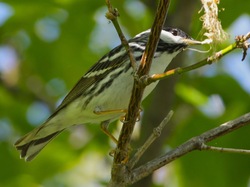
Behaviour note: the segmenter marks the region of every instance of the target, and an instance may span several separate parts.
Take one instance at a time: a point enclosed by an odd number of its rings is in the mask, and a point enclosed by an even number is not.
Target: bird
[[[16,141],[14,145],[20,153],[20,157],[28,161],[33,160],[37,155],[46,145],[63,131],[73,125],[86,124],[101,124],[101,129],[116,142],[116,140],[108,130],[109,123],[122,117],[128,107],[133,86],[134,80],[134,70],[129,58],[128,52],[124,46],[120,44],[105,55],[92,66],[80,79],[48,119],[40,126],[34,129]],[[159,41],[153,58],[149,75],[163,73],[174,57],[189,46],[199,44],[199,42],[193,39],[181,29],[169,27],[164,27],[161,31]],[[144,52],[150,35],[151,28],[138,34],[132,39],[128,40],[128,44],[136,63],[137,68]],[[158,80],[146,87],[143,94],[143,100],[150,94],[157,84]]]

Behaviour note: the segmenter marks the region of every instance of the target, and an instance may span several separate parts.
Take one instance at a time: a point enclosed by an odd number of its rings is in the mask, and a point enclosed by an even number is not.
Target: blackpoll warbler
[[[21,158],[25,158],[26,161],[30,161],[54,138],[65,129],[75,124],[96,123],[101,123],[102,130],[112,138],[115,139],[107,130],[107,124],[111,121],[113,121],[124,115],[129,103],[134,80],[133,71],[127,52],[123,46],[119,45],[101,58],[97,63],[93,65],[87,73],[80,79],[72,90],[68,94],[53,114],[41,126],[36,128],[17,141],[14,146],[21,151]],[[166,27],[162,30],[157,48],[154,55],[149,75],[163,73],[166,68],[175,56],[188,46],[200,43],[191,38],[185,33],[179,29]],[[150,34],[150,29],[137,35],[128,41],[134,57],[136,61],[136,65],[139,66],[140,60],[144,51]],[[143,99],[155,88],[157,82],[155,82],[146,87],[144,92]]]

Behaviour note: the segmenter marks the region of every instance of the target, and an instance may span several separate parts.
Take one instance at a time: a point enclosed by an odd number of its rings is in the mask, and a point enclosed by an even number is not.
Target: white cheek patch
[[[160,37],[164,42],[169,43],[182,43],[182,39],[181,41],[182,38],[179,36],[175,36],[171,33],[164,30],[162,30],[161,33]]]

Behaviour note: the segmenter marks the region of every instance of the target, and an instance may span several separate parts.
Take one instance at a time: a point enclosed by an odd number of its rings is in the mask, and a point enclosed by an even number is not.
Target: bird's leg
[[[137,122],[141,120],[141,113],[143,110],[140,106],[137,116],[137,120],[136,118]]]
[[[96,108],[93,112],[98,115],[113,114],[125,113],[125,114],[129,111],[126,109],[122,109],[106,110],[100,110],[97,106]],[[137,120],[135,121],[140,121],[141,117],[140,113],[144,110],[140,107],[137,117]],[[120,120],[123,124],[125,121],[125,115],[120,117]]]
[[[143,110],[140,106],[137,116],[136,121],[137,122],[141,120],[141,115],[140,115]],[[125,115],[123,116],[121,116],[120,119],[121,122],[123,123],[127,122],[125,120]],[[127,109],[126,112],[124,113],[127,113]]]
[[[106,121],[101,122],[100,127],[101,125],[101,130],[108,136],[114,141],[112,142],[116,142],[114,143],[118,144],[118,140],[108,131],[108,128],[110,121],[108,120]]]
[[[127,113],[127,109],[121,109],[107,110],[101,110],[97,108],[93,111],[93,112],[98,115],[112,114]]]
[[[117,114],[124,113],[126,114],[128,110],[126,109],[121,109],[107,110],[102,110],[98,107],[97,106],[93,112],[98,115],[113,114]],[[121,115],[120,120],[122,122],[124,122],[125,116],[126,115],[122,116]]]
[[[100,127],[101,125],[101,130],[108,136],[117,144],[118,144],[118,140],[109,132],[108,128],[110,121],[108,120],[101,122]],[[96,108],[97,109],[93,112],[98,115],[112,114],[127,113],[127,109],[121,109],[111,110],[107,110],[103,111],[99,110]],[[140,108],[138,114],[137,121],[140,121],[140,114],[142,110],[142,108]],[[125,121],[125,116],[123,116],[119,119],[124,123],[125,122],[124,119]]]

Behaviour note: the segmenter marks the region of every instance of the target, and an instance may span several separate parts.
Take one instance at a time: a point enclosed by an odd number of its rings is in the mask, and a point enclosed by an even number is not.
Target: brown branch
[[[117,18],[119,15],[119,13],[117,9],[112,7],[110,0],[106,0],[106,4],[108,8],[108,12],[106,14],[106,18],[110,20],[113,24],[117,32],[122,44],[125,48],[128,53],[130,60],[132,66],[135,71],[136,69],[136,62],[133,55],[128,43],[128,42],[122,31],[120,26],[117,20]]]
[[[142,146],[141,146],[133,156],[128,163],[128,167],[132,169],[138,162],[141,157],[142,157],[145,152],[154,141],[160,136],[163,129],[167,124],[170,120],[173,115],[174,112],[171,110],[168,114],[156,128],[154,128],[152,133]]]
[[[188,153],[195,150],[202,150],[202,146],[206,143],[231,132],[237,129],[250,124],[250,113],[248,113],[234,120],[225,123],[198,136],[192,138],[187,141],[176,148],[168,152],[164,155],[157,158],[133,170],[130,174],[130,184],[132,184],[147,176],[153,172],[154,171],[167,164]]]
[[[125,122],[122,129],[119,139],[118,147],[118,151],[114,159],[116,164],[124,163],[126,160],[128,156],[127,154],[129,149],[129,145],[134,126],[135,123],[138,115],[138,113],[140,106],[143,93],[145,86],[141,85],[136,81],[135,81],[128,110],[128,112],[125,117]],[[155,20],[152,27],[151,32],[148,43],[142,58],[137,74],[138,78],[148,74],[149,72],[152,60],[159,38],[165,19],[169,3],[169,1],[167,0],[161,0],[159,4]]]
[[[146,84],[142,84],[141,81],[142,77],[147,77],[159,38],[166,16],[170,0],[161,0],[158,6],[157,12],[146,49],[142,57],[140,65],[136,74],[132,93],[129,106],[119,138],[117,148],[114,153],[114,159],[112,168],[111,179],[108,185],[110,187],[117,187],[115,186],[123,187],[134,183],[150,174],[155,170],[184,155],[193,150],[202,149],[203,144],[243,126],[250,122],[250,113],[237,119],[222,125],[219,127],[206,132],[199,136],[193,138],[189,140],[175,149],[137,168],[133,169],[134,165],[144,152],[150,144],[146,144],[142,151],[138,153],[138,158],[136,157],[130,158],[130,142],[135,123],[139,112],[141,101]],[[131,55],[130,49],[126,39],[122,33],[116,18],[120,15],[117,10],[112,8],[109,0],[106,0],[109,10],[109,11],[106,15],[113,23],[117,31],[122,43],[125,47],[129,55]],[[206,64],[218,59],[222,56],[220,52],[206,60]],[[201,61],[199,65],[191,67],[195,69],[204,65]],[[171,74],[179,73],[183,70],[172,70]],[[228,49],[222,53],[225,54],[232,49],[226,48]],[[240,45],[234,45],[230,48],[236,48]],[[134,67],[135,64],[132,59],[131,62]],[[183,71],[188,71],[191,69],[186,69]],[[245,50],[243,55],[247,54]],[[153,79],[150,81],[154,81],[157,79]]]
[[[118,186],[120,187],[125,186],[129,183],[128,178],[130,170],[126,165],[129,159],[130,147],[130,143],[131,137],[134,127],[139,111],[142,97],[145,86],[139,84],[138,80],[135,78],[133,89],[127,114],[126,114],[124,123],[120,134],[116,151],[115,151],[110,184],[109,182],[109,186]],[[152,27],[150,37],[149,35],[149,40],[144,53],[139,67],[137,73],[138,78],[139,78],[148,74],[150,69],[151,64],[158,42],[163,25],[165,21],[166,16],[169,5],[170,0],[160,0],[154,22]]]

